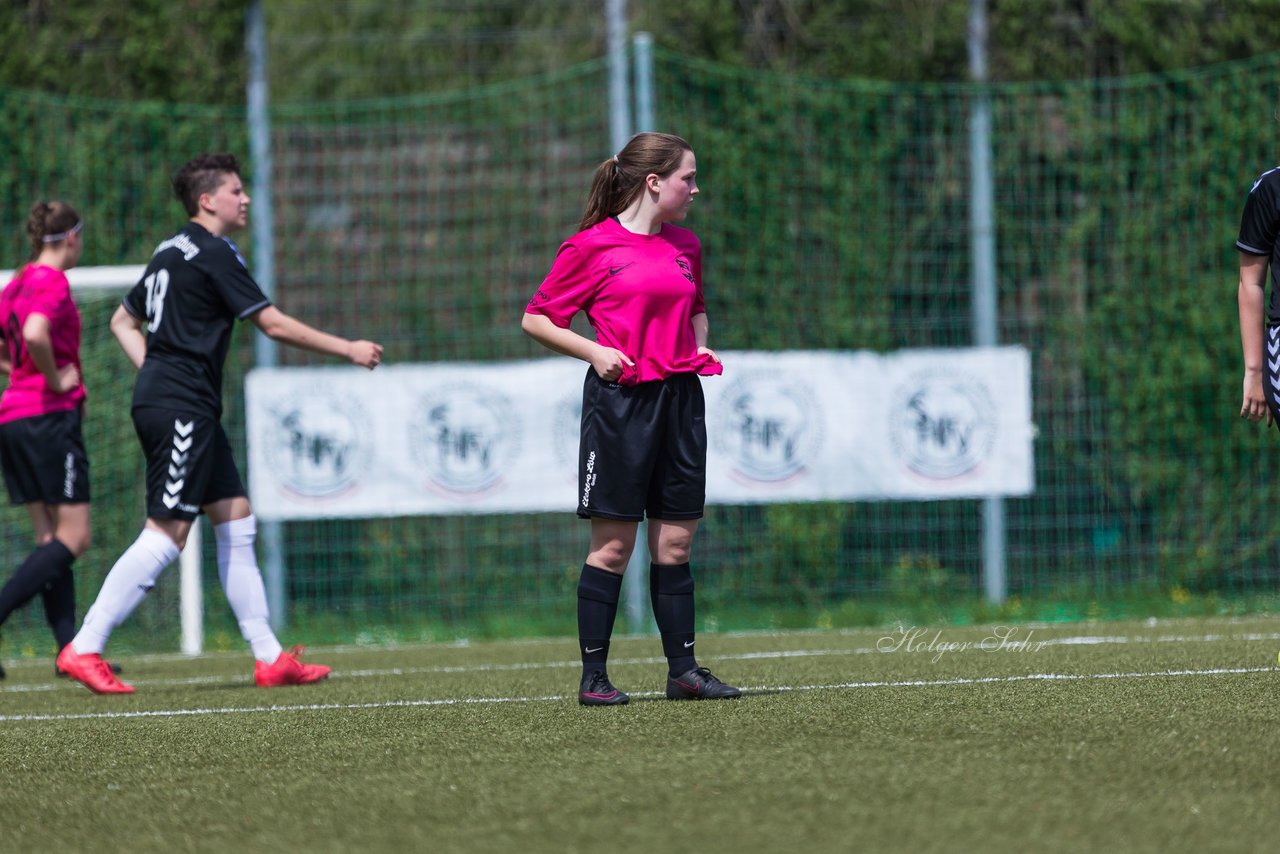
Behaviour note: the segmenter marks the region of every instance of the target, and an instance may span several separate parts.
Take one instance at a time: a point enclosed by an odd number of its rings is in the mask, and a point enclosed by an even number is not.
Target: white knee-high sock
[[[95,601],[87,613],[81,628],[72,641],[72,647],[79,654],[102,653],[113,629],[126,619],[152,589],[163,570],[179,556],[180,549],[168,536],[156,530],[144,528],[138,538],[121,556],[109,572]]]
[[[269,615],[265,588],[257,562],[255,552],[256,518],[251,516],[214,526],[220,580],[244,637],[251,647],[256,659],[269,664],[276,661],[283,649],[269,624]]]

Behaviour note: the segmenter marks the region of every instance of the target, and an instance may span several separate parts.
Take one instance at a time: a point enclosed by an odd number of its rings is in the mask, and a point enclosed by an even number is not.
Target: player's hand
[[[607,382],[617,382],[623,373],[624,366],[634,367],[634,362],[619,350],[602,346],[598,346],[591,359],[591,365],[601,379]]]
[[[351,342],[348,353],[348,358],[351,363],[371,370],[377,367],[382,359],[383,349],[382,345],[366,340],[359,340]]]
[[[715,363],[720,364],[721,360],[715,352],[715,351],[710,348],[703,346],[697,348],[697,355],[709,355]]]
[[[1243,399],[1240,416],[1254,423],[1259,423],[1265,416],[1268,428],[1275,423],[1274,416],[1267,404],[1263,390],[1263,379],[1261,370],[1246,370],[1243,383]]]
[[[80,371],[75,364],[69,364],[58,369],[57,374],[58,380],[57,387],[50,389],[56,393],[64,393],[72,390],[79,386],[81,379]]]

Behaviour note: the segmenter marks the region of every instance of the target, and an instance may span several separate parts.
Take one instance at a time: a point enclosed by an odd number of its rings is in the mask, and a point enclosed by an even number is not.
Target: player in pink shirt
[[[45,612],[60,651],[75,634],[75,603],[72,564],[90,544],[89,466],[81,426],[85,395],[80,366],[81,320],[64,272],[77,264],[83,247],[82,220],[67,203],[36,203],[26,226],[33,246],[32,261],[22,268],[0,294],[0,332],[4,339],[0,364],[10,381],[0,397],[0,466],[12,503],[26,505],[33,523],[37,546],[0,591],[0,625],[17,608],[41,594]]]
[[[668,699],[723,699],[741,695],[698,664],[695,655],[694,584],[689,562],[693,538],[704,510],[706,453],[705,406],[699,376],[721,374],[721,361],[707,345],[709,329],[702,289],[700,244],[694,233],[673,224],[684,219],[697,193],[695,154],[687,141],[669,134],[640,133],[596,170],[579,231],[562,245],[548,275],[526,308],[521,328],[548,349],[588,362],[583,394],[577,515],[591,520],[591,542],[578,584],[578,627],[583,669],[578,701],[583,705],[622,705],[630,698],[611,684],[606,665],[623,576],[635,544],[639,521],[649,516],[650,597],[668,664]],[[570,321],[582,310],[596,333],[594,341],[570,330]]]

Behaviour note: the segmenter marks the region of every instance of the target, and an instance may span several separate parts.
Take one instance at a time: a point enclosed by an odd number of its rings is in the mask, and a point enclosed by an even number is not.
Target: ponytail
[[[585,230],[601,222],[614,213],[613,208],[619,174],[619,165],[616,157],[611,157],[599,164],[594,173],[584,211],[579,224],[579,230]]]

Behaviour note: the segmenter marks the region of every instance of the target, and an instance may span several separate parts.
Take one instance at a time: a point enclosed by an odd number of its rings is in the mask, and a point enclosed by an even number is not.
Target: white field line
[[[164,717],[193,717],[218,715],[326,711],[350,711],[449,706],[484,705],[571,701],[573,695],[546,695],[526,697],[451,698],[389,701],[344,704],[340,703],[106,712],[93,713],[0,715],[0,722],[42,722],[80,720],[113,720]],[[1089,674],[1064,674],[1048,673],[996,677],[958,678],[935,680],[874,681],[792,686],[756,686],[742,689],[748,694],[769,694],[824,690],[846,690],[888,688],[927,688],[1027,682],[1053,682],[1218,676],[1270,672],[1274,667],[1254,667]],[[631,695],[638,697],[660,697],[657,691]]]
[[[1029,630],[1021,640],[1003,640],[993,635],[984,640],[992,642],[988,648],[979,647],[980,641],[969,641],[967,647],[959,646],[965,642],[946,640],[943,630],[931,629],[909,638],[897,630],[883,636],[884,645],[841,649],[803,649],[715,654],[715,661],[743,661],[878,654],[923,656],[934,654],[956,655],[968,651],[1030,652],[1044,647],[1203,643],[1280,641],[1280,633],[1262,633],[1140,636],[1074,636],[1039,639]],[[436,665],[372,669],[339,669],[332,677],[339,679],[440,674],[457,674],[581,668],[579,660],[453,665]],[[198,676],[178,678],[132,680],[125,676],[126,683],[145,687],[176,687],[196,685],[237,685],[251,683],[247,665],[245,676]],[[0,693],[40,693],[68,688],[66,679],[53,682],[0,686]],[[610,665],[649,665],[666,663],[663,657],[610,658]],[[159,655],[131,657],[137,661],[193,661],[189,656]],[[229,654],[217,653],[219,659]]]

